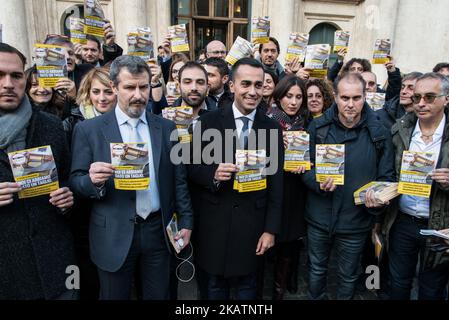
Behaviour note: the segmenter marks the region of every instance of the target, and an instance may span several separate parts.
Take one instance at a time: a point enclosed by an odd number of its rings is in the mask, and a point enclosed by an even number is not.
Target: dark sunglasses
[[[443,97],[447,96],[443,94],[439,95],[430,94],[426,94],[423,96],[416,94],[411,97],[412,102],[416,104],[420,103],[423,98],[425,103],[433,103],[437,97]]]

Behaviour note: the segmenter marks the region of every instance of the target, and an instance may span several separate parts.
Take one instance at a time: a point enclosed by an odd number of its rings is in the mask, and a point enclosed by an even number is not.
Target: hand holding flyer
[[[332,178],[334,181],[334,185],[344,185],[345,165],[345,145],[328,145],[320,144],[316,146],[316,180],[320,183],[324,183],[328,178]]]
[[[430,176],[430,174],[435,168],[437,160],[435,153],[425,153],[410,151],[404,151],[402,161],[399,184],[399,193],[402,194],[423,197],[430,198],[431,190],[433,180]]]
[[[83,44],[83,45],[87,43],[86,35],[84,32],[84,21],[83,19],[70,17],[69,19],[70,25],[70,35],[71,39],[70,39],[73,44],[78,44],[76,43]]]
[[[327,76],[330,53],[331,48],[329,44],[320,44],[318,45],[311,45],[307,46],[305,62],[304,68],[310,69],[312,70],[310,76],[312,78],[318,78],[323,79]]]
[[[144,61],[148,62],[154,58],[154,45],[153,38],[150,27],[144,27],[142,28],[138,28],[134,31],[129,33],[127,36],[128,48],[128,54],[132,56],[137,56],[141,57]]]
[[[367,92],[366,95],[366,101],[369,105],[373,111],[377,111],[383,109],[383,108],[385,104],[386,94],[384,93],[379,93]]]
[[[266,150],[236,150],[236,164],[239,168],[239,173],[236,174],[234,185],[234,189],[241,193],[251,192],[263,190],[267,188],[267,180],[264,172],[266,165]]]
[[[340,51],[342,49],[348,49],[349,45],[350,36],[350,32],[348,31],[342,31],[340,30],[335,32],[334,44],[334,48],[333,52],[336,53]]]
[[[306,52],[307,47],[309,42],[309,34],[305,33],[290,33],[289,39],[290,43],[287,49],[286,60],[287,63],[297,57],[298,57],[300,62],[303,62],[305,58]]]
[[[181,143],[190,143],[192,140],[192,136],[189,132],[189,128],[192,124],[193,120],[193,107],[170,107],[162,110],[162,114],[163,118],[173,121],[177,125],[179,139]]]
[[[391,49],[391,40],[389,39],[377,39],[375,43],[372,63],[375,64],[384,64],[390,61]]]
[[[105,15],[102,7],[99,0],[85,0],[84,3],[85,22],[84,29],[84,33],[87,35],[91,35],[95,36],[99,38],[104,38],[104,32],[103,28],[105,24],[104,19],[105,21]]]
[[[269,17],[265,16],[265,17],[252,18],[251,38],[253,44],[262,44],[267,43],[269,42],[270,32],[270,21]]]
[[[50,88],[54,88],[59,80],[68,76],[67,63],[67,51],[65,47],[56,46],[52,45],[36,44],[35,47],[35,62],[37,71],[39,86],[44,87]]]
[[[189,46],[189,42],[187,33],[186,24],[179,24],[181,25],[176,25],[168,27],[168,32],[170,40],[171,46],[171,50],[173,53],[180,52],[186,52],[190,50]]]
[[[149,168],[149,158],[148,143],[110,143],[111,153],[111,161],[114,168],[114,182],[116,190],[147,190],[150,183]]]
[[[252,55],[253,45],[248,41],[238,36],[230,50],[225,60],[225,61],[231,65],[233,65],[239,60],[245,57],[249,57]]]
[[[308,133],[300,131],[285,131],[288,141],[288,147],[285,151],[285,156],[284,171],[294,171],[301,167],[305,167],[307,171],[311,169],[309,143],[310,137]]]
[[[8,154],[9,159],[15,181],[20,185],[22,190],[19,193],[19,199],[29,198],[48,194],[59,189],[58,173],[50,145],[41,147],[13,152]]]

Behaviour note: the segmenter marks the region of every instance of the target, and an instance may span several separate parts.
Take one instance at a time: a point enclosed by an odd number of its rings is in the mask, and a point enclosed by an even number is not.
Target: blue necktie
[[[246,150],[248,149],[248,145],[249,129],[249,123],[250,119],[246,117],[240,117],[239,119],[242,121],[243,125],[242,130],[240,134],[239,141],[240,139],[240,147]]]

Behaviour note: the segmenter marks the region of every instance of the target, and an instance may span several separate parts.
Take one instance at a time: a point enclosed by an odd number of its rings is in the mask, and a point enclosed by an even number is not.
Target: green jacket
[[[403,152],[409,150],[412,135],[414,131],[418,119],[414,113],[409,113],[397,121],[392,128],[392,139],[395,150],[395,167],[396,175],[399,179]],[[430,200],[430,206],[429,229],[441,230],[449,228],[449,188],[434,182],[432,186],[432,190]],[[437,168],[449,168],[449,110],[446,108],[446,121],[441,148],[440,156],[438,161]],[[449,254],[444,253],[434,253],[429,250],[425,250],[422,267],[426,269],[435,267],[442,264],[449,264]],[[396,199],[387,212],[383,227],[383,232],[388,242],[390,230],[398,214],[398,199]]]

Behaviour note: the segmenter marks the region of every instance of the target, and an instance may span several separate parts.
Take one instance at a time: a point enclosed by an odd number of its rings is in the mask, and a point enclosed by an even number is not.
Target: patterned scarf
[[[283,131],[297,131],[304,130],[304,119],[298,114],[295,116],[291,117],[284,112],[285,111],[278,107],[273,107],[271,111],[267,116],[271,118],[279,123]]]

